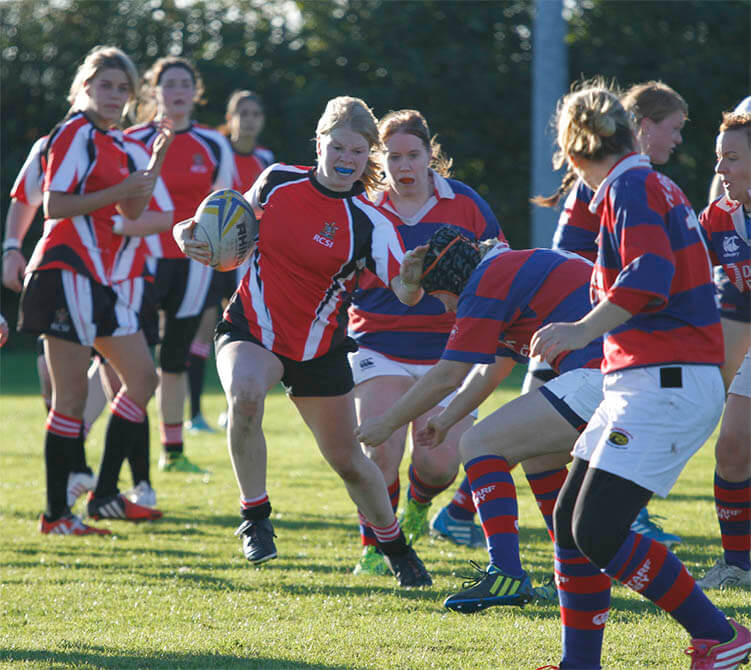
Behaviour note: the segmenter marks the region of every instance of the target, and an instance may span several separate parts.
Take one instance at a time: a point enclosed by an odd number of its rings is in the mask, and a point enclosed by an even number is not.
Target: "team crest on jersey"
[[[192,164],[189,171],[196,173],[205,173],[208,169],[205,163],[203,155],[199,153],[194,153],[192,159]]]
[[[740,242],[738,236],[734,234],[725,237],[722,242],[723,251],[726,256],[730,257],[738,255],[740,251]]]
[[[50,327],[50,329],[57,332],[69,332],[71,328],[70,317],[68,310],[65,308],[60,308],[55,311],[54,319]]]
[[[613,429],[608,437],[607,442],[608,446],[620,449],[626,448],[632,436],[626,431],[622,429]]]
[[[335,245],[333,241],[338,228],[337,224],[332,222],[333,223],[324,223],[322,230],[313,236],[313,240],[325,247],[331,248]]]

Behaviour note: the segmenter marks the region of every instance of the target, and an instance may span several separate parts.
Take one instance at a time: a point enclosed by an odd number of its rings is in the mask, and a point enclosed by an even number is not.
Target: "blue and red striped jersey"
[[[349,334],[361,346],[377,351],[390,358],[408,363],[433,364],[440,358],[454,322],[454,315],[446,312],[442,303],[437,299],[426,294],[415,306],[410,307],[400,302],[392,291],[373,273],[365,272],[360,278],[349,312]],[[479,240],[495,238],[505,242],[499,223],[486,201],[470,187],[457,180],[445,178],[432,171],[434,192],[422,208],[412,217],[401,217],[384,191],[375,202],[394,222],[407,251],[427,242],[437,229],[447,224],[457,227],[470,239]]]
[[[266,169],[245,196],[255,211],[261,212],[257,245],[250,259],[250,267],[224,313],[224,318],[240,328],[247,330],[268,349],[298,362],[320,357],[342,342],[346,336],[347,310],[359,273],[366,268],[374,273],[387,285],[398,274],[405,251],[391,221],[362,194],[362,185],[346,193],[329,191],[316,180],[313,168],[277,164]]]
[[[573,322],[587,314],[591,307],[589,299],[589,281],[592,269],[591,263],[570,253],[546,249],[511,250],[500,245],[488,253],[472,274],[458,301],[456,320],[442,357],[451,360],[473,363],[492,363],[496,356],[511,356],[518,362],[528,361],[530,340],[535,331],[550,322]],[[551,365],[558,374],[580,368],[599,368],[602,360],[602,337],[581,349],[561,353]]]
[[[700,215],[700,223],[713,265],[722,265],[732,284],[741,292],[751,295],[751,252],[746,225],[746,218],[740,203],[730,200],[725,195],[709,205]]]
[[[590,211],[599,213],[601,223],[597,259],[591,280],[591,297],[594,305],[605,298],[634,315],[626,322],[605,335],[603,373],[626,368],[673,363],[722,364],[725,355],[719,315],[714,299],[709,260],[696,215],[681,189],[667,177],[653,170],[646,155],[628,154],[613,167],[592,198]]]
[[[554,234],[552,248],[573,252],[593,262],[595,261],[597,254],[597,239],[600,223],[599,216],[589,211],[589,204],[594,193],[580,178],[569,193],[564,203],[563,210],[559,218],[556,230]]]

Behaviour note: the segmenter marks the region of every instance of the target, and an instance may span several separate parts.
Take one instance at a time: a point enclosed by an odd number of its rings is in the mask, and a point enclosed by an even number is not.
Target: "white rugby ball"
[[[223,189],[211,193],[202,201],[193,217],[196,223],[193,229],[193,239],[208,242],[211,256],[209,265],[216,270],[225,271],[235,269],[246,261],[253,247],[258,231],[258,223],[251,207],[240,193],[231,189]]]

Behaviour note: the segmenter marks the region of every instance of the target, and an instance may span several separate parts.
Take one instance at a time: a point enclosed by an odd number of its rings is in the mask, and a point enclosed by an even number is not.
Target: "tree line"
[[[344,93],[364,98],[378,116],[396,108],[421,109],[447,154],[454,158],[454,175],[476,189],[491,204],[513,246],[523,247],[529,244],[530,103],[534,0],[195,0],[187,4],[169,0],[14,0],[0,4],[0,87],[0,202],[4,219],[13,180],[34,140],[49,131],[67,111],[66,94],[76,67],[91,46],[111,43],[124,49],[143,72],[160,55],[181,54],[195,62],[206,84],[206,104],[196,109],[195,118],[210,125],[222,124],[226,101],[233,89],[250,88],[264,97],[267,121],[261,140],[284,162],[310,165],[314,159],[313,133],[327,99]],[[751,3],[747,0],[575,0],[567,5],[570,80],[601,74],[625,87],[649,79],[661,79],[681,93],[691,108],[682,146],[664,170],[682,187],[698,211],[704,206],[714,161],[714,139],[721,114],[751,92]],[[16,307],[14,295],[2,292],[3,313],[12,318]],[[38,223],[24,246],[29,252],[41,229]]]

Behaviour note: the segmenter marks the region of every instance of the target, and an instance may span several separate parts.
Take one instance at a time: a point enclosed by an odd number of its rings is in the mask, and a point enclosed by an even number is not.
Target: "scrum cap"
[[[444,291],[457,295],[461,294],[470,276],[480,261],[482,256],[476,244],[454,227],[446,225],[438,229],[429,240],[429,248],[424,260],[421,284],[424,290],[428,293],[436,291]]]

